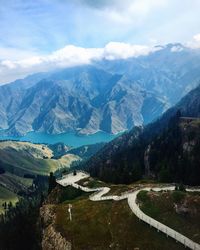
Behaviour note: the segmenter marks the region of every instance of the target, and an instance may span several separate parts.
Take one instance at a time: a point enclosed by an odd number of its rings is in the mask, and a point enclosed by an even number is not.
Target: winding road
[[[103,196],[110,191],[110,187],[106,187],[92,188],[84,187],[76,183],[80,180],[90,177],[88,173],[80,171],[75,175],[71,173],[61,178],[57,179],[57,183],[65,187],[70,185],[75,188],[80,189],[86,192],[94,192],[88,197],[92,201],[113,200],[117,201],[125,199],[128,199],[128,203],[130,208],[135,215],[141,220],[153,227],[157,229],[158,233],[160,231],[164,233],[174,239],[178,242],[182,243],[184,246],[194,250],[200,250],[200,245],[192,240],[169,227],[161,223],[150,217],[144,213],[142,211],[136,202],[137,198],[137,194],[143,190],[151,191],[149,190],[158,191],[165,191],[173,190],[176,188],[173,186],[159,187],[151,188],[147,187],[140,188],[137,190],[132,191],[123,193],[120,196],[114,195]],[[186,189],[190,192],[196,191],[200,191],[200,189]]]

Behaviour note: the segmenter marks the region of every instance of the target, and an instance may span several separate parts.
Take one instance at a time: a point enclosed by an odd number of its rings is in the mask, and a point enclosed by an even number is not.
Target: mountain
[[[73,154],[78,156],[82,159],[85,160],[89,158],[98,152],[105,144],[106,143],[95,143],[97,144],[85,145],[77,148],[73,148],[66,152],[69,154]]]
[[[199,70],[200,62],[200,51],[197,49],[189,49],[179,44],[171,44],[161,47],[157,47],[156,51],[147,56],[143,56],[121,60],[107,60],[97,61],[90,65],[64,69],[59,71],[43,73],[39,73],[0,87],[0,129],[4,129],[3,133],[14,136],[20,136],[32,131],[37,131],[52,134],[57,134],[67,132],[78,132],[84,134],[94,133],[100,130],[109,133],[118,133],[125,130],[129,130],[134,126],[139,126],[153,121],[179,100],[192,89],[197,86],[200,79],[200,74]]]
[[[141,127],[135,127],[128,133],[126,133],[107,144],[95,155],[84,164],[81,167],[89,171],[93,176],[98,177],[105,181],[117,183],[130,183],[141,178],[144,176],[154,178],[166,182],[183,182],[187,184],[200,185],[200,159],[199,155],[200,149],[200,86],[188,93],[175,107],[174,107],[165,112],[161,118],[143,128]]]
[[[121,76],[117,75],[113,75],[104,71],[91,66],[85,66],[72,69],[68,69],[53,75],[48,79],[43,80],[31,87],[23,90],[19,89],[14,90],[11,86],[2,86],[1,97],[1,111],[0,120],[2,129],[8,129],[7,133],[11,135],[21,135],[33,130],[49,133],[61,133],[78,130],[82,133],[93,133],[101,130],[110,133],[117,133],[125,129],[130,129],[133,124],[141,124],[142,122],[140,111],[144,97],[144,93],[138,88],[134,86],[121,86],[120,80]],[[147,95],[155,100],[156,105],[163,110],[165,103],[151,94]],[[131,103],[134,105],[129,105]]]
[[[132,82],[136,83],[143,88],[148,91],[157,93],[158,96],[165,96],[171,105],[177,104],[177,97],[180,99],[196,86],[197,86],[199,81],[200,51],[199,49],[189,49],[178,43],[179,44],[169,44],[165,46],[157,46],[157,51],[146,56],[142,56],[137,58],[130,58],[125,60],[121,60],[105,61],[101,64],[104,69],[110,72],[119,74],[124,75]]]

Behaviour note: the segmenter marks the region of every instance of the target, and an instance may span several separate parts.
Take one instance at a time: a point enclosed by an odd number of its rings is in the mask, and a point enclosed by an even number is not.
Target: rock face
[[[42,249],[47,250],[71,250],[71,243],[67,242],[61,235],[60,233],[56,232],[54,228],[51,226],[49,226],[44,232],[42,243]]]
[[[55,206],[53,205],[43,205],[40,211],[40,215],[42,222],[43,233],[42,238],[42,249],[45,250],[71,250],[72,248],[71,243],[67,241],[65,240],[67,239],[63,238],[61,234],[55,230],[54,224],[55,222],[55,211],[54,213]]]
[[[182,47],[176,53],[173,47],[182,45],[168,45],[149,55],[141,57],[124,60],[95,62],[90,66],[81,66],[62,70],[58,72],[32,75],[23,80],[19,80],[11,84],[5,85],[0,87],[0,129],[7,129],[7,134],[16,136],[25,134],[30,131],[34,131],[45,132],[51,134],[55,134],[73,131],[85,134],[94,133],[100,130],[110,133],[117,133],[131,128],[134,126],[146,124],[157,118],[169,107],[174,104],[184,95],[198,84],[200,79],[200,74],[199,70],[200,62],[200,55],[199,50],[193,50]]]

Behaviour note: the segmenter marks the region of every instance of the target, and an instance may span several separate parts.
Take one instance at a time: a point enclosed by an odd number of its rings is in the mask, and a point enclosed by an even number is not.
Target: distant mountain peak
[[[6,133],[13,135],[20,135],[25,134],[30,131],[37,131],[54,134],[62,133],[71,131],[88,134],[96,132],[100,130],[110,133],[117,133],[130,129],[135,125],[141,125],[146,124],[154,120],[159,116],[168,108],[174,104],[189,91],[197,85],[200,79],[200,55],[189,50],[187,53],[171,53],[185,49],[183,45],[176,43],[163,46],[155,52],[145,56],[120,60],[106,61],[104,60],[96,62],[92,65],[86,65],[74,67],[46,73],[39,73],[0,87],[0,129],[7,129]]]

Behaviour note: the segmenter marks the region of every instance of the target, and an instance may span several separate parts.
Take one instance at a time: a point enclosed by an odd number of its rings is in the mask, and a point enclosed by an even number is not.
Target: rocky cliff
[[[55,228],[55,205],[43,205],[40,210],[40,214],[42,227],[42,249],[45,250],[70,250],[73,248],[72,247],[71,243],[66,240],[60,233],[61,232],[57,232]]]

